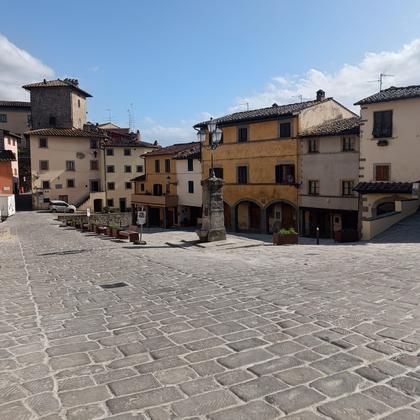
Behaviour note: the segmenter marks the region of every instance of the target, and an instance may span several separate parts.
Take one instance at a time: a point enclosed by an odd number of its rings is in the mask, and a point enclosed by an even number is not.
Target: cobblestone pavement
[[[420,243],[393,243],[276,247],[242,239],[200,247],[185,242],[183,247],[165,245],[165,234],[149,235],[146,249],[59,227],[50,214],[19,213],[0,227],[0,419],[167,419],[171,418],[254,419],[258,420],[280,418],[299,420],[327,419],[420,419],[420,274]],[[127,287],[103,288],[121,282]]]

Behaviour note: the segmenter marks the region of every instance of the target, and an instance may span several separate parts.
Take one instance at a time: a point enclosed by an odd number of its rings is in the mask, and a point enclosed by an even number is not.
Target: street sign
[[[146,222],[146,211],[141,210],[140,212],[140,209],[137,213],[137,224],[140,225],[144,225]]]
[[[87,217],[89,218],[91,215],[90,208],[87,208],[86,213]]]

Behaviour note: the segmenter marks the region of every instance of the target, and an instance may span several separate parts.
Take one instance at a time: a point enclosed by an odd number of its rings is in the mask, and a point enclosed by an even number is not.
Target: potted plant
[[[284,228],[280,229],[277,233],[273,233],[273,244],[276,245],[285,245],[298,244],[298,234],[293,227],[289,228]]]
[[[119,225],[114,224],[110,224],[109,227],[111,230],[111,235],[108,235],[116,238],[118,238],[118,233],[121,229],[122,230]]]

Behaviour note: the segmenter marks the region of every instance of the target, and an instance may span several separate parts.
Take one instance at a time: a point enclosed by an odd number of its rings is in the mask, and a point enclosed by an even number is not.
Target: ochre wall
[[[0,194],[13,194],[13,181],[12,162],[8,161],[4,161],[6,162],[0,162]]]
[[[214,152],[214,167],[223,167],[223,174],[225,183],[223,195],[226,202],[232,206],[240,200],[249,199],[256,201],[263,207],[274,200],[285,200],[297,205],[298,192],[295,186],[279,184],[275,184],[275,165],[280,164],[295,164],[295,178],[297,178],[297,150],[298,144],[296,138],[284,139],[279,139],[279,121],[275,120],[242,125],[223,127],[223,143]],[[211,162],[211,153],[208,147],[203,147],[202,154],[203,177],[208,177]],[[237,184],[237,166],[248,166],[248,184]],[[247,143],[237,143],[237,128],[247,126],[249,131]],[[297,131],[297,118],[280,121],[292,123],[292,137]]]

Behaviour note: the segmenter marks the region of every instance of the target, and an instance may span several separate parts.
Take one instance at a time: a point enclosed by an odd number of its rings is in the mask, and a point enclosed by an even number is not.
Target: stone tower
[[[78,79],[67,79],[62,80],[58,79],[48,81],[44,79],[43,81],[23,86],[23,88],[29,91],[31,96],[32,118],[32,130],[43,128],[77,128],[82,129],[86,121],[86,114],[87,108],[85,99],[92,96],[78,87]]]

